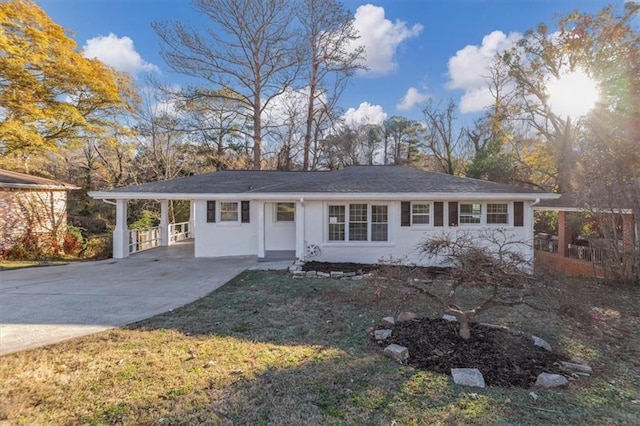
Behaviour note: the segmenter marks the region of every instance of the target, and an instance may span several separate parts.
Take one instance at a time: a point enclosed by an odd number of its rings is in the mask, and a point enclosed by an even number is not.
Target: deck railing
[[[189,222],[182,222],[180,223],[174,223],[169,225],[169,244],[188,239],[190,238]]]
[[[159,227],[152,227],[147,229],[131,230],[129,232],[129,253],[134,253],[160,246],[160,231]]]
[[[152,227],[147,229],[129,230],[129,254],[146,250],[160,246],[160,227]],[[182,222],[180,223],[174,223],[169,225],[169,245],[190,238],[189,222]]]

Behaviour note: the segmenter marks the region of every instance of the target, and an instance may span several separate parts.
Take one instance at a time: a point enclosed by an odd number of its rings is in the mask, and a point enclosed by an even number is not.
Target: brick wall
[[[67,225],[66,208],[67,195],[65,191],[45,191],[8,188],[0,188],[0,247],[6,248],[15,240],[20,238],[29,230],[35,234],[50,234],[54,233],[60,237],[65,233]]]
[[[541,251],[535,251],[535,270],[550,270],[555,272],[573,276],[595,277],[602,278],[604,277],[604,273],[601,267],[590,262],[577,259],[567,258],[561,256],[557,254]]]

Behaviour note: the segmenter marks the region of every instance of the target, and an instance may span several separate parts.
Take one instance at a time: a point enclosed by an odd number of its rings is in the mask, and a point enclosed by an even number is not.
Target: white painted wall
[[[250,223],[234,223],[224,222],[206,223],[206,201],[198,199],[195,203],[195,235],[194,252],[195,257],[216,257],[246,255],[257,255],[258,247],[258,202],[250,202]],[[224,200],[218,200],[217,211],[219,216],[219,202]]]
[[[436,227],[429,225],[402,227],[400,223],[401,201],[370,200],[365,203],[384,204],[389,205],[389,237],[387,242],[328,242],[328,206],[332,201],[314,201],[304,200],[304,243],[318,245],[322,251],[320,255],[306,260],[333,262],[345,262],[374,263],[384,259],[402,259],[407,262],[425,265],[441,265],[441,259],[428,258],[420,254],[418,247],[425,238],[446,232],[453,233],[460,231],[488,229],[499,227],[506,229],[515,239],[533,242],[533,215],[530,206],[531,202],[524,202],[524,227],[518,227],[499,225],[470,225],[454,227]],[[258,254],[258,204],[263,202],[252,200],[250,206],[251,223],[206,223],[206,201],[195,201],[195,257],[211,257]],[[294,250],[296,237],[294,223],[281,224],[274,221],[274,203],[265,203],[265,250]],[[533,258],[533,247],[522,246],[520,251],[528,258]],[[446,226],[448,215],[448,203],[444,201],[444,221]],[[509,214],[511,225],[513,222],[513,203],[509,203]],[[486,204],[492,201],[483,201],[483,219],[486,213]],[[339,205],[345,202],[336,201]]]
[[[430,225],[425,225],[401,227],[401,202],[397,201],[389,202],[373,200],[367,203],[380,204],[387,204],[389,208],[389,237],[387,242],[340,242],[328,241],[328,206],[332,202],[305,201],[305,234],[307,244],[317,244],[321,249],[321,255],[305,260],[311,260],[331,262],[343,262],[374,263],[379,261],[392,259],[424,265],[437,265],[442,264],[442,259],[427,257],[420,254],[419,247],[420,243],[430,236],[467,231],[477,231],[499,227],[505,229],[516,240],[533,242],[533,219],[529,203],[525,202],[524,227],[513,227],[513,213],[511,203],[509,209],[510,225],[471,225],[452,227],[433,227],[433,215]],[[521,246],[520,251],[528,258],[533,258],[533,247]],[[448,214],[448,204],[444,202],[444,221],[446,226]],[[492,201],[483,201],[483,212],[485,213],[486,204]]]

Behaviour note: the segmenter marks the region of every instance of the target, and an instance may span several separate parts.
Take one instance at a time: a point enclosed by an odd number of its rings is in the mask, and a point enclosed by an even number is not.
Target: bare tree
[[[279,95],[295,81],[300,67],[300,46],[292,29],[292,16],[296,16],[295,3],[284,0],[193,0],[194,8],[209,19],[211,26],[204,29],[196,28],[179,22],[171,23],[152,23],[153,27],[163,43],[162,54],[169,66],[175,71],[203,79],[212,84],[218,97],[238,102],[246,108],[252,123],[250,136],[253,140],[253,169],[260,169],[262,157],[262,113],[273,98]],[[223,88],[232,88],[235,93],[230,98]]]
[[[444,313],[455,316],[460,325],[459,335],[466,340],[471,336],[470,321],[475,315],[497,306],[514,306],[524,304],[532,307],[525,298],[531,294],[533,278],[527,274],[532,261],[521,253],[527,252],[530,244],[505,230],[492,228],[472,231],[459,230],[454,233],[447,233],[427,239],[420,248],[425,255],[444,257],[452,267],[451,279],[443,289],[442,281],[430,281],[411,279],[408,283],[442,306]],[[459,298],[465,289],[474,289],[472,300],[474,307],[460,307]]]
[[[317,143],[318,132],[314,132],[314,123],[317,127],[319,122],[326,114],[327,110],[332,110],[343,91],[347,82],[354,74],[356,70],[364,68],[363,62],[364,48],[360,46],[354,48],[354,44],[359,37],[353,25],[353,18],[350,12],[344,9],[342,3],[336,0],[303,0],[303,7],[299,8],[300,15],[299,19],[303,30],[303,45],[305,61],[305,71],[306,75],[302,83],[306,85],[305,89],[308,93],[308,98],[304,138],[303,161],[303,170],[308,170],[311,165],[310,153],[312,145]]]
[[[422,110],[426,124],[425,133],[425,146],[429,154],[431,154],[436,161],[440,170],[445,173],[453,175],[459,172],[459,159],[464,153],[467,141],[464,129],[459,129],[455,122],[457,118],[455,114],[456,105],[453,100],[449,100],[446,106],[442,107],[441,103],[434,105],[433,99],[429,99]]]

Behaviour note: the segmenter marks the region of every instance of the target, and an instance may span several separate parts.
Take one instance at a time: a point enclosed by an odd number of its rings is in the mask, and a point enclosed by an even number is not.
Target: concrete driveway
[[[184,305],[202,297],[221,286],[241,272],[257,265],[256,257],[234,257],[213,259],[193,258],[191,244],[183,244],[164,248],[158,248],[136,254],[126,259],[112,260],[0,272],[0,355],[45,345],[131,323]]]

